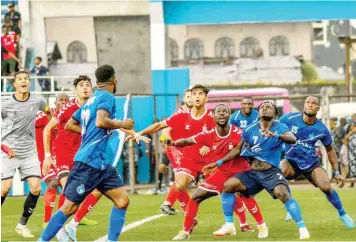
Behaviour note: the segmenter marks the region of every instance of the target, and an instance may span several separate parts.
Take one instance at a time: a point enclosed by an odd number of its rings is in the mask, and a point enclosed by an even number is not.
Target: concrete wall
[[[311,26],[310,22],[298,22],[294,23],[265,23],[243,24],[204,25],[169,25],[169,37],[177,41],[179,54],[179,59],[184,59],[184,44],[186,40],[193,38],[200,38],[204,43],[204,57],[215,57],[215,41],[222,37],[228,37],[234,40],[235,44],[235,54],[238,58],[240,55],[240,42],[247,37],[253,37],[260,41],[260,46],[263,50],[265,56],[269,54],[269,42],[271,38],[280,35],[287,37],[289,41],[290,55],[303,55],[305,59],[310,60],[312,57],[312,44]]]
[[[56,41],[57,43],[63,58],[62,61],[67,63],[67,49],[70,44],[74,41],[79,41],[83,43],[86,47],[87,51],[87,62],[97,62],[97,58],[95,38],[94,25],[94,17],[56,17],[54,18],[46,18],[45,21],[46,33],[46,37],[47,41]]]
[[[151,93],[151,70],[150,47],[150,27],[149,16],[117,16],[113,17],[94,17],[94,26],[96,35],[98,58],[98,65],[111,64],[116,69],[119,83],[118,93],[125,93],[129,92],[134,93]]]

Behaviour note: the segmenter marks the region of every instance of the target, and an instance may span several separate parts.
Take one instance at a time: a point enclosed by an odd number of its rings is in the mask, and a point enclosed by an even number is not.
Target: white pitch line
[[[138,221],[134,222],[123,227],[121,234],[129,230],[139,226],[150,221],[157,219],[164,216],[167,216],[167,214],[159,214],[157,215],[151,216]],[[102,237],[101,237],[93,242],[106,241],[107,241],[108,236],[106,235]]]

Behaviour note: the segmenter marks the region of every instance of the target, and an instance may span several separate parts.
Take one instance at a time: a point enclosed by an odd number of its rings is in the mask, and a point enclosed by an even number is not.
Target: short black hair
[[[41,62],[42,62],[42,57],[38,56],[34,58],[37,59]]]
[[[200,84],[198,84],[194,86],[190,89],[193,93],[195,91],[193,90],[202,89],[205,94],[207,95],[209,92],[209,88],[207,88],[207,87]]]
[[[115,75],[115,71],[113,67],[109,65],[105,64],[105,65],[100,66],[96,69],[95,74],[97,81],[102,83],[109,82]]]
[[[241,101],[245,99],[248,99],[254,101],[252,96],[244,96],[241,100]]]
[[[23,71],[19,71],[14,74],[14,78],[13,81],[15,81],[15,80],[17,76],[17,75],[22,74],[26,74],[28,77],[29,79],[29,75],[27,71],[21,70]]]
[[[87,75],[79,75],[79,77],[74,79],[73,83],[74,87],[78,87],[76,86],[80,83],[78,82],[85,81],[89,81],[90,83],[90,85],[91,83],[92,85],[91,80]]]
[[[229,110],[230,114],[231,112],[230,108],[226,105],[221,103],[221,104],[216,105],[213,111],[214,111],[214,114],[216,110],[219,106],[223,106],[225,107]]]
[[[266,103],[272,104],[275,110],[275,115],[278,116],[278,109],[274,103],[275,102],[268,100],[263,101],[258,107],[258,111],[262,105]]]

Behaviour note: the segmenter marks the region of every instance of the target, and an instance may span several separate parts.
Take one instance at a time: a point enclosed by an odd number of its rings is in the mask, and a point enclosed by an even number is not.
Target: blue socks
[[[111,213],[110,218],[110,222],[108,234],[108,241],[117,241],[120,234],[125,221],[126,210],[124,210],[117,208],[113,207]]]
[[[340,198],[338,194],[334,189],[331,194],[325,193],[328,200],[337,210],[338,212],[340,217],[346,214],[346,213],[341,202]]]
[[[289,200],[284,203],[286,209],[289,213],[293,219],[296,223],[298,227],[298,228],[302,228],[306,226],[305,225],[301,214],[300,208],[297,202],[292,198],[289,199]]]
[[[236,202],[236,198],[234,193],[222,193],[222,203],[223,211],[226,223],[233,223],[233,216],[234,206]]]
[[[68,218],[61,210],[57,210],[57,212],[53,215],[48,224],[42,233],[40,237],[40,240],[43,241],[49,241],[53,238],[54,238],[58,231],[62,228],[64,224],[67,220]]]

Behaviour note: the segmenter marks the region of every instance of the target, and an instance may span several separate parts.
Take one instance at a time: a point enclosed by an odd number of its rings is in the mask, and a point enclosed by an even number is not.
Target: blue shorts
[[[92,167],[82,162],[76,161],[73,168],[69,174],[66,185],[64,189],[64,194],[67,199],[75,204],[79,204],[95,189],[99,190],[103,194],[109,190],[119,188],[124,186],[121,178],[116,169],[109,164],[105,170],[99,170]]]
[[[307,179],[308,179],[310,183],[317,187],[312,178],[312,174],[315,169],[319,167],[323,168],[324,169],[319,161],[315,162],[312,166],[304,170],[300,169],[298,165],[295,161],[284,159],[284,161],[288,162],[291,166],[293,169],[295,173],[294,176],[287,176],[286,179],[288,180],[292,180],[302,175]]]
[[[240,180],[245,187],[246,187],[246,191],[242,193],[245,196],[253,196],[261,192],[264,188],[274,199],[278,198],[273,194],[274,189],[277,185],[282,184],[286,185],[286,186],[289,191],[288,181],[283,177],[282,172],[279,168],[273,167],[263,171],[251,170],[235,174],[235,177]]]

